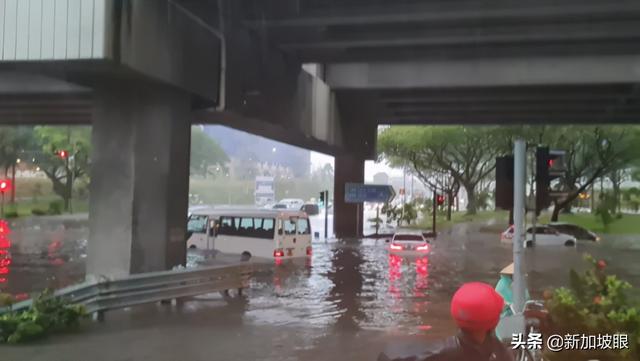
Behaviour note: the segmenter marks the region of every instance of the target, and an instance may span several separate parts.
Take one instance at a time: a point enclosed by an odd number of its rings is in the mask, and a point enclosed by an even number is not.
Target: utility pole
[[[403,189],[402,200],[401,215],[400,224],[401,226],[404,219],[404,215],[406,200],[406,166],[403,166]]]
[[[325,193],[324,201],[324,209],[325,213],[324,224],[324,230],[325,240],[329,238],[328,235],[328,211],[329,195],[329,191],[327,190],[323,192]]]
[[[513,294],[513,301],[516,314],[523,311],[525,299],[525,290],[524,269],[522,262],[524,227],[525,194],[526,174],[526,145],[525,141],[521,139],[517,139],[514,143],[514,205],[513,209],[514,215],[514,227],[513,250],[514,269],[512,290]]]
[[[437,191],[435,188],[433,191],[433,200],[432,219],[432,230],[434,237],[436,233],[436,223],[437,203]]]
[[[532,244],[535,245],[536,243],[536,232],[537,214],[537,210],[535,204],[535,197],[533,197],[533,201],[534,205],[532,212]],[[534,157],[532,159],[533,166],[532,167],[532,173],[536,172],[537,164],[537,158],[534,153]],[[535,181],[535,176],[537,176],[537,173],[533,173],[532,177]],[[531,192],[529,193],[534,194],[534,191],[535,187],[532,187]],[[526,174],[525,176],[525,185],[526,183]],[[525,150],[525,155],[526,153],[526,148]]]

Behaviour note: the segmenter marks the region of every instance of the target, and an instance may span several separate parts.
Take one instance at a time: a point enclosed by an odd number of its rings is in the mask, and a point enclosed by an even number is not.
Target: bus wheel
[[[187,248],[192,249],[196,249],[197,247],[196,246],[192,244],[193,245],[191,245]]]
[[[250,260],[252,256],[250,252],[246,251],[243,251],[241,255],[241,262],[245,262]]]

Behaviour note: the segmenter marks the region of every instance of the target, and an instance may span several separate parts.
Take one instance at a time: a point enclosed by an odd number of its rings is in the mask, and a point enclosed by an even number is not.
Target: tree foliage
[[[380,131],[378,142],[380,157],[385,159],[393,166],[409,167],[428,186],[451,196],[458,186],[466,190],[468,201],[467,212],[473,214],[479,208],[480,194],[488,190],[479,188],[479,184],[490,184],[495,166],[495,156],[512,153],[513,141],[517,138],[523,139],[532,147],[539,145],[566,151],[566,174],[554,183],[555,190],[567,193],[567,197],[554,202],[552,220],[557,221],[560,211],[569,208],[575,199],[600,177],[610,176],[626,168],[639,164],[640,158],[640,129],[635,127],[609,126],[516,126],[510,127],[422,126],[393,126]]]
[[[91,127],[65,126],[40,126],[35,128],[35,139],[39,145],[41,152],[33,155],[39,167],[52,182],[53,191],[63,199],[65,211],[69,211],[72,194],[73,184],[80,179],[88,176],[90,163],[89,163],[91,148]],[[66,151],[68,155],[66,159],[57,155],[60,150]]]
[[[467,212],[471,214],[475,213],[477,208],[477,200],[476,195],[477,185],[495,170],[495,157],[507,151],[506,146],[507,142],[499,136],[500,132],[494,127],[433,126],[435,127],[403,126],[387,128],[379,135],[378,148],[381,156],[387,159],[392,166],[408,166],[424,182],[437,189],[436,179],[440,175],[450,179],[441,183],[448,183],[452,187],[461,186],[466,190],[468,201]]]
[[[192,174],[198,174],[205,177],[211,174],[219,173],[212,171],[212,167],[219,168],[224,175],[228,172],[227,167],[229,160],[228,156],[215,140],[210,137],[202,130],[198,127],[192,127],[191,132],[191,147],[190,170]]]
[[[621,350],[602,349],[594,350],[578,349],[544,353],[547,359],[552,361],[559,360],[565,361],[592,360],[638,360],[640,343],[640,310],[636,302],[628,296],[632,288],[628,282],[621,280],[614,275],[607,274],[606,269],[607,265],[604,260],[596,260],[588,255],[584,258],[591,264],[591,268],[582,274],[570,271],[570,288],[560,288],[549,294],[545,303],[548,310],[550,323],[544,333],[564,335],[571,334],[597,335],[610,334],[627,334],[629,347]]]
[[[33,300],[32,305],[26,310],[18,312],[10,312],[0,315],[0,344],[5,343],[16,344],[35,340],[43,337],[50,333],[64,331],[75,328],[79,325],[81,319],[87,316],[85,309],[82,305],[73,305],[61,298],[55,297],[51,290],[45,290]],[[0,307],[7,307],[11,308],[13,301],[12,297],[7,294],[0,294]]]
[[[640,151],[637,146],[640,136],[640,129],[633,127],[612,126],[602,127],[567,126],[549,129],[544,134],[545,143],[554,148],[566,150],[565,162],[566,166],[566,172],[557,185],[557,190],[565,192],[569,195],[562,200],[555,202],[552,217],[552,221],[557,221],[561,210],[566,208],[597,179],[611,172],[622,170],[640,158]]]

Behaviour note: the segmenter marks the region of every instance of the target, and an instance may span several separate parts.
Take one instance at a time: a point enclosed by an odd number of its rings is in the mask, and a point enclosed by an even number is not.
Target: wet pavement
[[[384,240],[314,240],[312,262],[285,262],[255,274],[246,299],[229,303],[217,295],[208,295],[189,301],[182,307],[153,305],[108,313],[105,324],[86,322],[81,333],[56,336],[33,345],[1,348],[1,360],[84,360],[89,353],[93,360],[371,360],[388,344],[448,336],[455,330],[449,316],[449,298],[461,283],[471,281],[497,282],[499,270],[512,261],[511,246],[500,243],[496,233],[479,232],[483,225],[461,224],[439,236],[429,254],[401,257],[389,253]],[[586,251],[609,261],[611,271],[640,288],[640,248],[630,236],[615,240],[606,240],[600,244],[580,244],[578,248],[535,248],[526,252],[529,287],[534,298],[547,287],[567,284],[569,268],[583,268],[582,253]],[[62,263],[49,256],[49,242],[45,258],[42,251],[33,255],[42,265],[38,271],[30,271],[35,267],[26,265],[30,258],[12,264],[8,279],[0,288],[15,292],[26,292],[47,284],[64,284],[82,278],[83,258],[75,255],[84,242],[76,242],[74,246],[65,248],[72,254]]]

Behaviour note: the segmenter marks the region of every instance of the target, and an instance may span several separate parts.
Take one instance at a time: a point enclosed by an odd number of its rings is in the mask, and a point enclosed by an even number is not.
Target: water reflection
[[[339,330],[355,330],[359,329],[359,322],[363,319],[365,315],[360,306],[360,297],[363,287],[363,276],[360,267],[364,263],[360,249],[357,247],[334,248],[333,252],[332,261],[332,268],[327,274],[328,279],[334,284],[329,294],[328,300],[335,303],[340,313],[336,320],[335,327]]]
[[[449,302],[453,293],[461,283],[470,281],[497,282],[499,270],[512,261],[512,251],[509,245],[500,244],[497,234],[479,232],[474,227],[460,226],[438,238],[429,254],[421,256],[404,256],[389,254],[385,242],[366,239],[355,242],[329,241],[316,241],[313,245],[313,255],[311,259],[276,261],[254,275],[247,303],[232,306],[228,310],[235,315],[237,322],[271,326],[290,325],[299,326],[329,334],[338,331],[378,330],[405,335],[409,333],[439,337],[451,334],[455,327],[449,316]],[[0,288],[16,295],[41,290],[47,286],[60,287],[82,280],[84,273],[84,261],[82,257],[87,241],[73,241],[86,238],[86,232],[56,229],[36,233],[14,226],[11,231],[6,227],[0,233],[0,268]],[[616,243],[608,240],[598,244],[579,244],[578,249],[564,249],[539,247],[525,251],[525,260],[531,296],[538,297],[544,288],[568,284],[569,268],[583,268],[582,253],[586,251],[609,261],[609,270],[636,286],[640,286],[640,247],[631,247],[632,239]]]
[[[11,241],[9,237],[11,230],[8,224],[5,220],[0,220],[0,286],[8,283],[8,276],[10,272],[10,266],[12,263],[12,259],[10,251]]]

